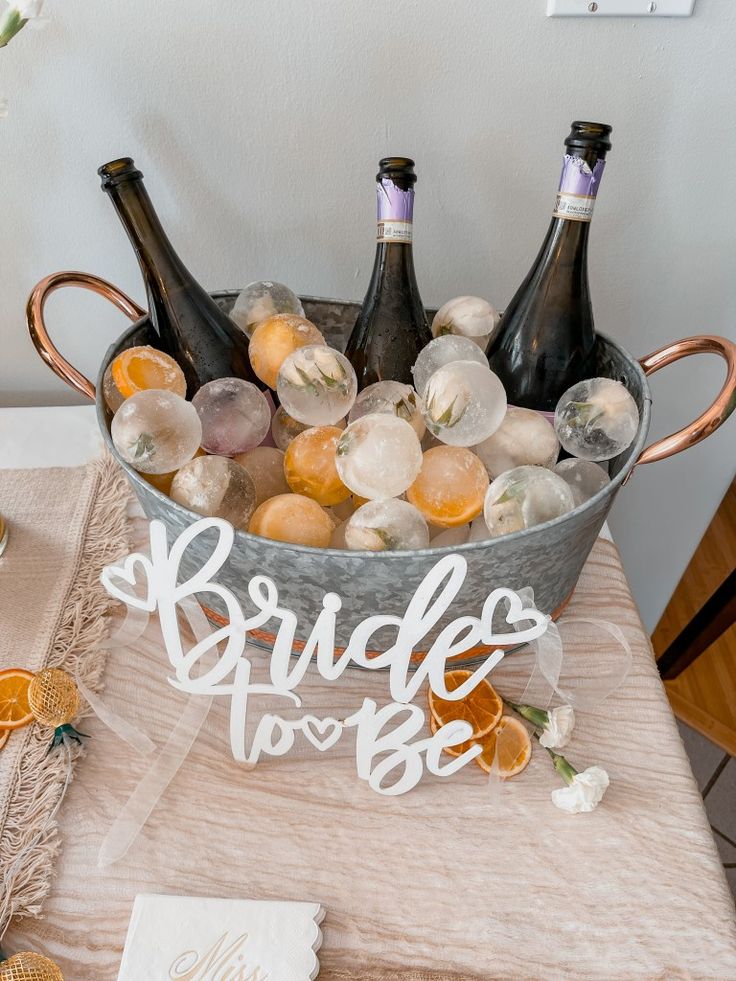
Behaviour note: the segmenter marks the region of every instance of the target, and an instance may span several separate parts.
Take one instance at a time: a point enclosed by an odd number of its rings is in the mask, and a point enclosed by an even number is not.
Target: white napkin
[[[320,969],[317,954],[323,938],[319,926],[326,911],[319,903],[236,900],[141,894],[135,899],[120,970],[117,981],[217,981],[221,978],[240,981],[314,981]]]

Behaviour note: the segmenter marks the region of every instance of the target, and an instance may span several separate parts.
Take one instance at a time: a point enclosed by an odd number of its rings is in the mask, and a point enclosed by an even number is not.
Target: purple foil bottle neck
[[[390,178],[384,177],[377,183],[377,221],[398,221],[413,222],[413,211],[414,193],[413,189],[403,190],[396,185]]]
[[[598,189],[605,165],[605,160],[601,159],[596,162],[592,170],[581,157],[570,155],[565,155],[562,168],[559,187],[559,192],[581,196],[596,197]]]

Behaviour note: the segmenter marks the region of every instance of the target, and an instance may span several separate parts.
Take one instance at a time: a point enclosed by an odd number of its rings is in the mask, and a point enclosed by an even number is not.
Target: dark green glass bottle
[[[504,312],[499,329],[488,349],[489,364],[504,384],[510,404],[551,412],[566,389],[593,372],[592,358],[595,341],[594,321],[588,281],[587,258],[588,236],[593,207],[610,143],[611,126],[599,123],[575,121],[565,142],[566,150],[556,205],[551,223],[539,253],[531,269]]]
[[[374,266],[368,290],[346,348],[346,354],[356,371],[359,389],[381,380],[393,380],[413,384],[411,369],[420,351],[432,338],[415,277],[412,244],[414,185],[416,180],[413,160],[402,157],[389,157],[380,161],[377,177],[377,245]]]
[[[189,399],[204,383],[223,377],[239,377],[264,388],[264,384],[254,375],[248,355],[248,338],[230,319],[184,266],[164,232],[143,183],[143,176],[130,158],[123,158],[104,165],[98,169],[103,189],[109,196],[133,246],[143,275],[151,320],[157,333],[161,348],[179,363],[185,375]]]

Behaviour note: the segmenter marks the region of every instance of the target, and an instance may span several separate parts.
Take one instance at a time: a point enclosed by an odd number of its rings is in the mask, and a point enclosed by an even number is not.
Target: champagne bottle
[[[611,126],[599,123],[575,121],[565,142],[566,150],[555,209],[548,231],[533,266],[507,307],[499,328],[488,349],[489,365],[505,385],[510,404],[552,412],[559,398],[569,386],[591,374],[595,332],[588,282],[587,259],[589,225],[610,142]]]
[[[394,380],[412,385],[411,369],[420,351],[432,338],[416,281],[413,260],[412,241],[414,186],[416,179],[413,160],[401,157],[381,159],[377,176],[377,245],[374,266],[367,293],[347,345],[346,354],[356,371],[359,389],[381,380]]]
[[[184,266],[164,232],[143,183],[143,176],[129,157],[107,163],[98,169],[103,189],[109,196],[135,250],[144,280],[150,314],[161,348],[179,363],[185,376],[190,399],[204,383],[223,377],[239,377],[256,384],[263,390],[264,385],[255,375],[248,359],[248,338],[230,319]]]

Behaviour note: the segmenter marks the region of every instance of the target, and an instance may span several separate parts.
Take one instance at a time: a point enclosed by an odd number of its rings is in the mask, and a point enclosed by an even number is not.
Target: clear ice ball
[[[507,534],[524,530],[559,517],[576,507],[572,492],[566,481],[549,469],[537,466],[522,466],[501,474],[492,482],[486,495],[484,506],[484,517],[491,537],[495,538]]]
[[[255,486],[256,498],[256,507],[266,500],[279,494],[288,493],[290,489],[284,474],[284,452],[275,447],[267,446],[259,446],[242,454],[238,454],[232,459],[248,472]]]
[[[554,472],[565,480],[571,488],[576,508],[584,503],[610,483],[610,478],[606,471],[596,462],[574,458],[569,458],[559,462],[554,468]]]
[[[370,500],[380,500],[397,497],[403,493],[415,479],[422,466],[422,452],[418,437],[408,422],[395,416],[386,414],[370,414],[350,424],[343,433],[337,445],[336,464],[341,480],[355,494]]]
[[[421,412],[422,406],[421,401],[412,386],[395,381],[389,380],[377,382],[368,386],[359,393],[347,419],[351,423],[368,414],[375,413],[385,413],[392,414],[408,422],[415,431],[420,439],[424,436],[426,427]]]
[[[404,500],[392,499],[371,501],[359,508],[348,521],[344,536],[347,547],[351,550],[383,551],[390,550],[406,550],[426,548],[429,544],[429,534],[427,522],[417,509]]]
[[[569,388],[561,397],[555,411],[555,430],[564,449],[573,456],[592,461],[609,460],[622,452],[633,442],[639,427],[639,414],[636,402],[622,383],[612,379],[599,377],[582,381]]]
[[[308,424],[302,423],[294,419],[286,413],[283,406],[279,406],[273,416],[271,427],[272,438],[277,448],[285,452],[289,444],[299,433],[303,432],[310,427]]]
[[[226,457],[214,456],[197,457],[181,467],[173,479],[170,496],[176,502],[202,515],[223,518],[237,528],[246,530],[256,507],[256,490],[253,480],[243,467]]]
[[[284,284],[270,281],[257,281],[249,284],[243,289],[237,298],[230,314],[231,319],[250,337],[258,325],[273,315],[284,313],[304,317],[304,311],[298,296]]]
[[[509,406],[500,426],[490,437],[475,447],[474,451],[484,463],[491,479],[510,469],[525,465],[532,465],[553,468],[559,454],[560,445],[553,426],[543,415],[531,409]]]
[[[430,539],[430,547],[434,548],[445,547],[455,547],[466,543],[469,538],[470,527],[467,523],[459,526],[442,529]]]
[[[473,361],[488,368],[488,360],[477,344],[467,338],[455,335],[444,335],[433,340],[422,349],[412,369],[415,390],[424,400],[424,392],[429,379],[439,368],[456,361]]]
[[[141,391],[127,399],[116,412],[111,424],[111,437],[117,451],[124,461],[140,472],[151,474],[164,474],[177,470],[194,456],[201,443],[202,426],[194,405],[170,391],[150,389]]]
[[[278,374],[277,389],[279,399],[286,413],[296,420],[310,426],[333,425],[347,415],[355,402],[357,391],[357,379],[352,364],[339,352],[323,345],[310,345],[297,349],[285,359]]]
[[[209,453],[221,456],[233,456],[247,451],[259,445],[268,433],[271,423],[271,410],[267,399],[257,386],[239,378],[221,378],[205,384],[194,395],[192,402],[202,424],[202,446]]]
[[[462,336],[470,339],[485,351],[491,338],[500,322],[500,315],[489,302],[479,297],[471,296],[459,296],[448,301],[439,309],[433,320],[431,328],[434,338],[446,335]]]
[[[429,379],[424,392],[423,417],[428,430],[445,444],[468,447],[481,443],[493,434],[502,423],[507,409],[506,392],[498,376],[489,369],[487,363],[481,364],[470,361],[456,361],[439,368]]]

